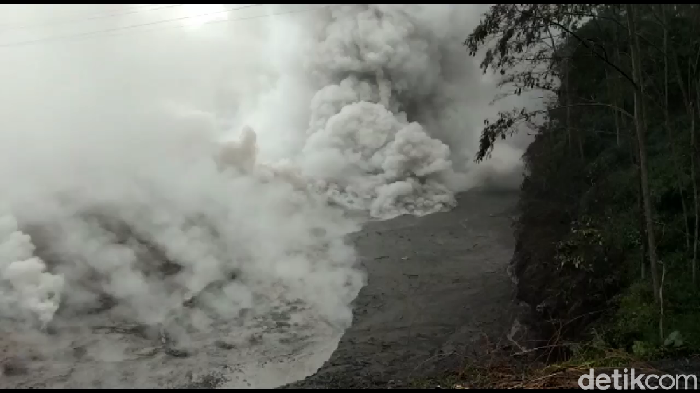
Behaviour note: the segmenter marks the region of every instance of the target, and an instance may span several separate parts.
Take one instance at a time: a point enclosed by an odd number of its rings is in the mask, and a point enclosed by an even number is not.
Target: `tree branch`
[[[588,49],[598,58],[613,68],[618,72],[625,77],[634,88],[638,90],[639,87],[635,81],[617,65],[610,61],[607,57],[607,53],[605,53],[605,56],[602,56],[589,45],[586,40],[583,39],[569,29],[565,26],[557,22],[552,21],[548,19],[548,22],[560,28],[575,38]]]

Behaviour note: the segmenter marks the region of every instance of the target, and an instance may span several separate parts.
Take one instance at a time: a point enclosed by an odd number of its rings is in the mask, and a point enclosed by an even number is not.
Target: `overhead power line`
[[[96,14],[89,16],[78,17],[60,18],[57,19],[48,23],[43,23],[47,21],[41,23],[22,25],[0,25],[3,29],[0,31],[8,31],[28,29],[28,28],[43,27],[58,25],[69,23],[75,23],[113,17],[147,12],[171,8],[182,6],[186,4],[176,4],[172,5],[163,5],[151,8],[140,8],[104,14]]]
[[[180,28],[180,26],[170,26],[165,28],[142,30],[132,30],[140,27],[156,25],[169,22],[180,21],[207,16],[236,11],[256,6],[261,6],[266,4],[254,4],[240,7],[202,14],[163,20],[147,23],[132,25],[119,28],[107,29],[57,37],[50,37],[42,39],[23,41],[0,45],[0,48],[8,48],[54,42],[70,41],[96,37],[110,37],[125,33],[138,32],[140,33],[164,30],[174,28]],[[206,22],[205,25],[220,23],[230,23],[268,17],[316,11],[322,9],[330,7],[332,5],[326,5],[320,7],[282,12],[238,18],[231,18],[224,20],[218,20]]]

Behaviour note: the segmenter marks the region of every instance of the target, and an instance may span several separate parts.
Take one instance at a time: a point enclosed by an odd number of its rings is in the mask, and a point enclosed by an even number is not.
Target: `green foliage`
[[[658,311],[653,302],[653,296],[650,285],[645,282],[637,282],[620,296],[617,311],[614,317],[606,327],[605,334],[606,341],[615,347],[622,348],[637,354],[641,351],[651,352],[646,347],[658,345]]]
[[[497,45],[487,50],[481,68],[499,71],[504,76],[503,85],[516,85],[518,94],[524,89],[549,90],[557,97],[545,111],[515,110],[499,114],[498,120],[485,122],[478,159],[486,158],[496,141],[518,131],[524,122],[538,129],[534,140],[523,155],[528,172],[521,187],[520,214],[516,228],[519,283],[518,297],[532,305],[548,304],[548,316],[569,327],[560,333],[572,339],[596,326],[598,344],[578,347],[578,356],[584,358],[616,348],[649,359],[685,351],[700,351],[700,291],[689,282],[693,247],[686,246],[695,224],[691,156],[700,149],[689,144],[691,121],[685,106],[700,71],[700,5],[667,5],[662,12],[659,5],[639,6],[640,20],[638,28],[642,46],[647,132],[646,137],[649,181],[658,254],[664,269],[663,316],[654,298],[648,277],[642,278],[642,263],[645,259],[646,229],[641,212],[638,158],[632,115],[634,111],[629,53],[629,39],[622,5],[519,5],[501,4],[493,6],[465,44],[473,55],[494,37]],[[542,45],[554,30],[560,31],[562,40],[555,46]],[[547,71],[537,73],[529,66],[515,67],[525,61],[538,64]],[[530,121],[536,116],[544,117],[544,122],[535,126]],[[600,320],[581,317],[593,313],[606,317]],[[666,42],[663,26],[669,27]],[[566,77],[567,83],[552,82]],[[700,130],[700,116],[694,122]]]
[[[668,347],[679,348],[683,346],[684,342],[682,336],[678,330],[674,330],[676,331],[671,332],[665,340],[664,342],[664,346]]]
[[[665,289],[669,294],[669,301],[665,306],[664,323],[668,328],[662,341],[658,331],[659,314],[652,301],[653,297],[648,282],[637,282],[621,295],[618,308],[614,318],[606,323],[605,341],[616,347],[623,348],[643,359],[650,360],[676,354],[696,353],[700,347],[700,335],[697,327],[700,320],[700,309],[697,305],[699,299],[697,290],[692,290],[686,283],[669,286]]]
[[[573,346],[573,352],[571,358],[566,361],[550,366],[550,372],[555,372],[562,369],[573,368],[590,368],[613,367],[620,367],[629,366],[631,357],[627,352],[613,349],[606,340],[601,335],[594,331],[590,340]]]

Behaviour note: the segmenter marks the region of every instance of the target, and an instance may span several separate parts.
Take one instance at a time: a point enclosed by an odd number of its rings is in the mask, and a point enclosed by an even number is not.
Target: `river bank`
[[[485,349],[485,344],[505,339],[513,324],[517,309],[512,300],[513,284],[507,272],[514,245],[510,224],[518,193],[472,191],[460,195],[455,210],[417,218],[406,216],[387,221],[369,223],[354,239],[368,275],[368,283],[354,302],[354,323],[344,334],[332,356],[315,374],[301,381],[287,385],[281,388],[381,388],[405,386],[409,380],[434,376],[459,366],[461,362]]]

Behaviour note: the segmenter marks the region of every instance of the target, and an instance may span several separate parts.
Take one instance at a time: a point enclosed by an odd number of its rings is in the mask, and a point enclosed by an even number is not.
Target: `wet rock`
[[[73,354],[75,358],[80,359],[84,357],[87,353],[87,349],[84,347],[80,346],[78,347],[74,347],[73,350]]]
[[[11,377],[15,376],[26,375],[28,371],[27,363],[23,360],[19,358],[15,357],[10,357],[2,362],[0,365],[0,371],[2,376]]]
[[[192,297],[185,298],[182,304],[184,306],[182,307],[191,308],[196,306],[196,297],[194,296],[190,296]]]
[[[241,319],[246,319],[250,316],[252,315],[252,310],[248,308],[241,308],[238,313],[238,317]]]
[[[47,324],[42,326],[41,325],[40,331],[45,334],[48,335],[54,335],[58,334],[59,330],[54,324],[50,323]]]
[[[228,350],[234,349],[236,347],[235,344],[231,343],[221,340],[217,340],[214,344],[216,347],[221,349]]]
[[[169,348],[165,348],[164,352],[168,355],[173,357],[177,357],[181,358],[190,356],[191,354],[190,352],[184,349],[168,347]]]
[[[275,312],[271,313],[270,317],[273,321],[280,322],[287,321],[289,320],[289,316],[287,313],[281,312]]]
[[[186,388],[195,389],[210,389],[217,388],[227,380],[221,375],[208,374],[206,375],[191,375],[191,381]]]
[[[253,345],[258,344],[262,342],[262,334],[257,333],[255,334],[251,334],[249,338],[248,339],[249,344]]]
[[[104,312],[108,311],[112,309],[118,305],[118,301],[113,297],[109,295],[104,293],[100,293],[97,298],[96,303],[93,307],[87,310],[87,314],[95,314]]]
[[[148,347],[139,350],[135,352],[135,355],[140,356],[152,356],[156,354],[160,348],[156,347]]]

